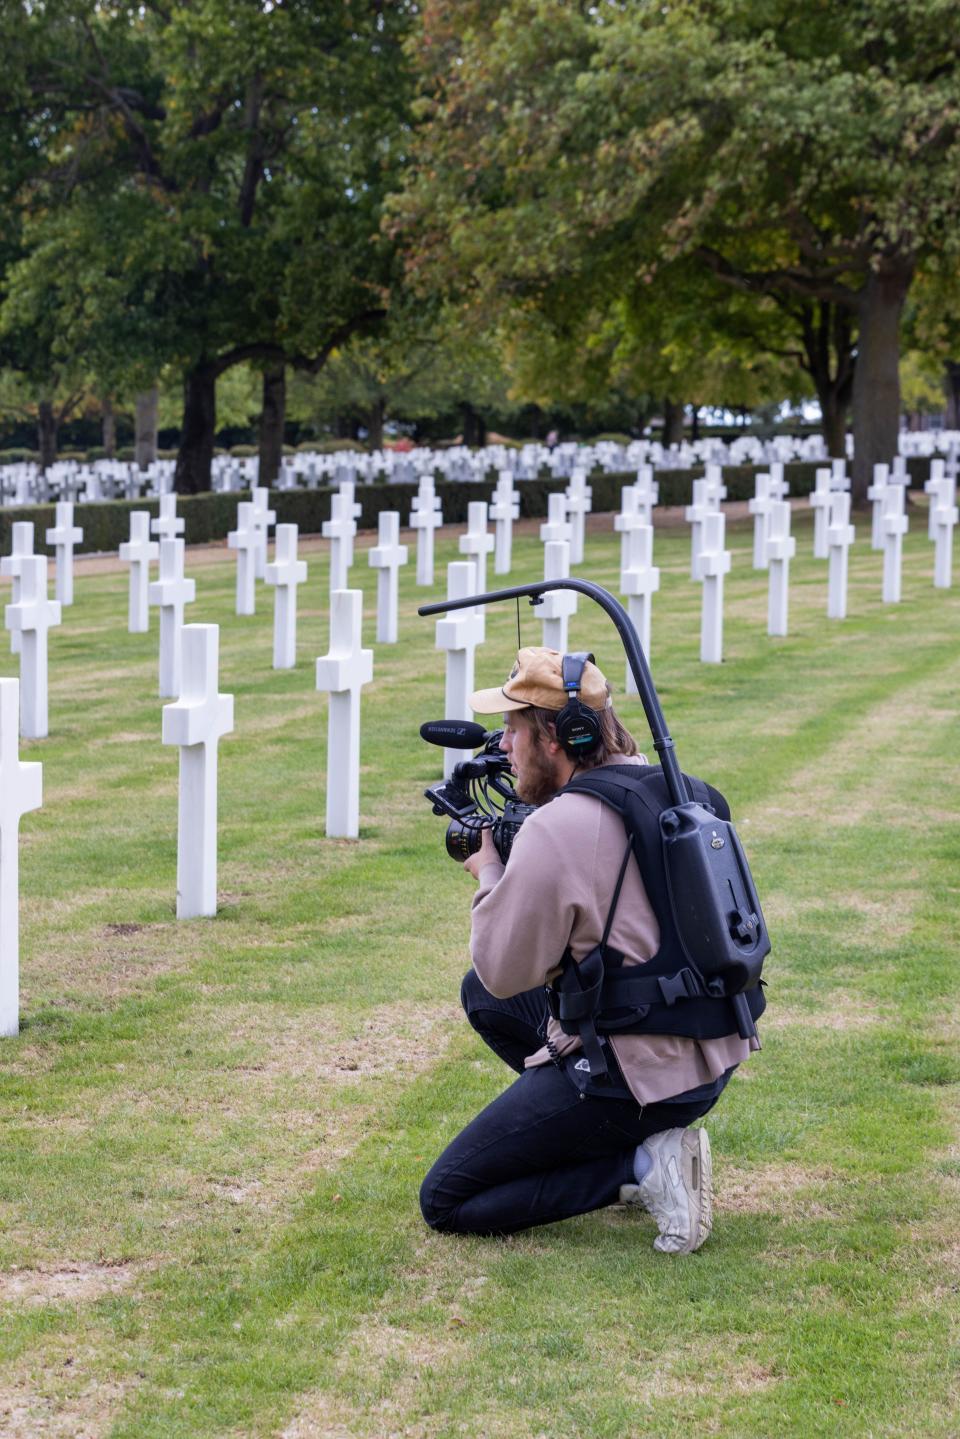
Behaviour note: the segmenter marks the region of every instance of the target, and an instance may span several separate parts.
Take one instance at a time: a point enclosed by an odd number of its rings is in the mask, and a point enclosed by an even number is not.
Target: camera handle
[[[417,611],[421,617],[527,595],[533,605],[540,603],[543,593],[559,589],[570,589],[583,594],[601,606],[609,616],[619,633],[638,691],[653,741],[653,746],[659,757],[672,805],[688,804],[691,798],[678,762],[673,741],[668,732],[649,668],[633,624],[624,608],[609,592],[592,582],[566,578],[538,582],[471,597],[443,601],[422,606]]]

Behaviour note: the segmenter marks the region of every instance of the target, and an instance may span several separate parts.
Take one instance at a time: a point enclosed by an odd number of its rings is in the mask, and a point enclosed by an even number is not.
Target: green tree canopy
[[[55,311],[57,345],[70,354],[82,350],[107,385],[131,390],[152,382],[164,364],[175,364],[185,376],[184,440],[178,465],[178,489],[208,486],[217,377],[241,361],[320,368],[333,347],[384,314],[393,268],[392,246],[380,229],[382,199],[402,163],[408,80],[400,41],[410,22],[407,4],[289,0],[269,6],[258,0],[198,0],[172,7],[87,0],[24,0],[5,9],[2,35],[16,59],[11,105],[4,123],[15,130],[19,150],[37,150],[43,159],[11,185],[21,226],[20,257],[8,270],[3,325],[15,331],[44,305]]]
[[[665,286],[669,304],[673,267],[690,263],[733,293],[773,301],[809,362],[826,348],[838,399],[842,399],[856,343],[853,395],[857,489],[862,493],[875,460],[888,459],[895,446],[899,413],[898,342],[903,305],[917,271],[960,250],[960,39],[949,0],[853,0],[843,5],[821,0],[800,6],[786,0],[642,0],[586,6],[554,0],[426,0],[419,43],[422,91],[415,170],[394,210],[395,224],[411,238],[411,271],[423,282],[449,285],[482,301],[528,302],[550,310],[565,298],[572,307],[602,276],[611,295],[630,297],[639,285]],[[702,344],[709,346],[707,309]]]

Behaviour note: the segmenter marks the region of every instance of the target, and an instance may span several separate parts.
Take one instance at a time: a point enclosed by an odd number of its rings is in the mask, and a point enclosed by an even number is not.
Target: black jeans
[[[569,1075],[568,1066],[547,1065],[524,1071],[524,1058],[541,1047],[546,1030],[546,1005],[542,988],[501,1001],[488,994],[472,969],[465,978],[460,996],[469,1021],[493,1051],[520,1075],[513,1084],[469,1123],[432,1166],[421,1187],[420,1204],[426,1223],[442,1232],[482,1235],[506,1234],[585,1213],[617,1202],[620,1184],[633,1182],[633,1154],[646,1137],[666,1129],[687,1126],[712,1108],[715,1098],[640,1106],[634,1101],[583,1096]]]

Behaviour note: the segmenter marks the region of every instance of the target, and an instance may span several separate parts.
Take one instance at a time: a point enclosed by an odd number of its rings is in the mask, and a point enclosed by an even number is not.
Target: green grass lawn
[[[957,1435],[960,1278],[958,727],[960,590],[935,591],[923,513],[906,541],[902,604],[881,605],[881,561],[860,521],[846,622],[826,620],[826,564],[812,561],[809,515],[797,515],[789,639],[766,638],[766,577],[750,570],[751,528],[731,528],[724,665],[698,663],[700,587],[690,582],[687,530],[659,532],[651,663],[681,764],[726,792],[751,860],[774,943],[763,1051],[742,1068],[709,1121],[718,1189],[714,1235],[702,1252],[680,1259],[653,1252],[654,1222],[616,1208],[500,1242],[438,1237],[419,1218],[417,1184],[436,1153],[510,1077],[458,1016],[473,884],[448,857],[422,788],[438,777],[440,753],[419,741],[419,722],[443,716],[444,657],[416,606],[440,594],[416,589],[413,553],[402,582],[400,644],[375,647],[374,681],[363,694],[360,842],[324,839],[326,698],[313,690],[313,658],[327,650],[327,556],[314,550],[301,600],[298,669],[271,670],[272,596],[260,586],[256,617],[235,617],[233,555],[187,556],[199,593],[187,619],[221,624],[221,690],[235,694],[235,731],[220,746],[219,912],[215,920],[175,921],[177,751],[160,745],[156,613],[149,636],[126,634],[126,573],[77,573],[76,602],[50,640],[50,739],[21,746],[21,758],[43,760],[44,805],[20,826],[22,1036],[0,1042],[0,1434],[7,1436],[499,1436]],[[590,649],[622,695],[624,659],[610,621],[582,598],[569,642]],[[476,683],[500,683],[516,646],[516,609],[490,610]],[[619,539],[611,529],[590,535],[579,576],[618,589]],[[531,536],[516,540],[512,583],[541,578],[542,546]],[[360,549],[351,579],[365,591],[365,643],[373,644],[376,579]],[[541,642],[536,610],[522,606],[523,643]],[[638,738],[646,732],[636,699],[617,703]],[[438,580],[457,547],[447,531],[437,545]],[[18,673],[3,641],[0,674]]]

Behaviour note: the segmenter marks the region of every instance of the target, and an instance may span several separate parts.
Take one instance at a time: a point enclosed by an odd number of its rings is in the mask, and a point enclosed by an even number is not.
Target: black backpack
[[[627,834],[627,845],[601,943],[578,963],[565,950],[562,973],[546,988],[550,1011],[565,1033],[580,1036],[592,1079],[608,1073],[599,1035],[611,1033],[663,1033],[701,1039],[723,1037],[736,1030],[743,1039],[756,1036],[755,1021],[766,1007],[760,971],[771,946],[750,872],[723,795],[700,779],[684,776],[692,801],[672,805],[660,765],[603,765],[578,775],[560,793],[589,793],[621,814]],[[661,931],[658,954],[641,965],[623,966],[623,958],[607,942],[631,852],[635,857]]]

